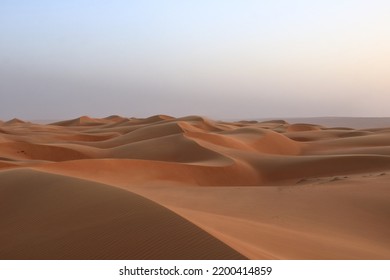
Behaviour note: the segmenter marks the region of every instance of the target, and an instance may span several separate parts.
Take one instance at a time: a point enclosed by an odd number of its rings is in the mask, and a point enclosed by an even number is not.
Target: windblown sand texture
[[[45,125],[26,122],[16,119],[0,123],[0,259],[287,259],[390,259],[390,128],[355,129],[286,122],[281,120],[261,122],[252,121],[220,122],[197,116],[178,118],[159,115],[144,119],[115,116],[99,119],[84,117]]]

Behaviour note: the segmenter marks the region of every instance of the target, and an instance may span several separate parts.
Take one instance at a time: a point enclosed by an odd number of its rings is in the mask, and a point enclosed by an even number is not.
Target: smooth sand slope
[[[0,215],[0,253],[2,258],[11,259],[129,259],[206,259],[235,258],[240,259],[244,257],[217,239],[171,211],[139,195],[106,185],[74,178],[23,169],[0,172],[1,187],[0,185],[2,211]]]
[[[215,121],[197,116],[178,118],[159,115],[143,119],[115,116],[99,119],[84,116],[47,125],[31,123],[16,119],[0,123],[0,259],[307,259],[390,259],[390,128],[355,129],[300,123],[289,123],[282,120],[226,122]]]

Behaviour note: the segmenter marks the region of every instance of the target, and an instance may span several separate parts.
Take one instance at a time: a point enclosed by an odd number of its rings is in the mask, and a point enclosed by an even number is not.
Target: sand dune
[[[311,123],[325,126],[330,127],[341,127],[359,129],[376,128],[381,127],[379,128],[390,127],[390,117],[312,117],[312,118],[309,117],[305,118],[287,118],[286,120],[291,123]]]
[[[99,125],[107,123],[110,119],[109,118],[103,119],[97,119],[91,118],[87,116],[83,116],[75,119],[57,122],[56,123],[52,123],[52,125],[65,126],[88,126]]]
[[[346,127],[330,127],[309,123],[290,123],[283,120],[222,122],[198,116],[190,116],[178,118],[162,115],[142,119],[113,116],[100,119],[86,116],[45,125],[32,123],[14,119],[0,124],[0,259],[237,259],[241,258],[264,259],[390,259],[390,229],[388,222],[390,215],[390,128],[353,129]]]
[[[0,216],[0,255],[2,259],[148,259],[240,259],[244,257],[217,239],[171,211],[138,195],[109,186],[83,180],[28,170],[21,169],[0,172],[2,209]]]
[[[13,118],[13,119],[7,121],[2,124],[7,125],[14,125],[21,124],[25,124],[25,122],[24,121],[17,118]]]
[[[310,181],[302,182],[294,187],[288,186],[232,187],[184,187],[167,185],[147,188],[131,187],[131,190],[168,207],[208,231],[248,257],[256,259],[388,259],[390,249],[387,245],[390,241],[390,230],[388,226],[389,202],[388,182],[390,174],[380,176],[376,175],[366,177],[354,176],[349,178],[325,177]]]

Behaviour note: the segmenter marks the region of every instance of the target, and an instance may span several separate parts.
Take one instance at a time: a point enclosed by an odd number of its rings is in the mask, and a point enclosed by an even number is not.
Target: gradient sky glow
[[[59,119],[87,115],[101,117],[113,114],[142,117],[158,114],[178,116],[195,114],[218,118],[301,117],[312,116],[389,116],[390,92],[390,0],[330,0],[326,1],[252,0],[144,0],[140,1],[122,0],[36,0],[0,0],[0,120],[15,117],[27,119]]]

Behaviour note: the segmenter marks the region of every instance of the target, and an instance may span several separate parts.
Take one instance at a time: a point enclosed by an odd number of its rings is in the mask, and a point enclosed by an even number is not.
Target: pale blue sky
[[[368,0],[290,1],[284,0],[254,1],[250,0],[138,1],[99,0],[37,1],[0,0],[0,120],[15,117],[30,119],[55,119],[73,117],[85,114],[98,117],[114,114],[143,117],[156,114],[166,114],[177,116],[197,114],[218,118],[296,117],[311,116],[389,116],[390,88],[390,1]]]

